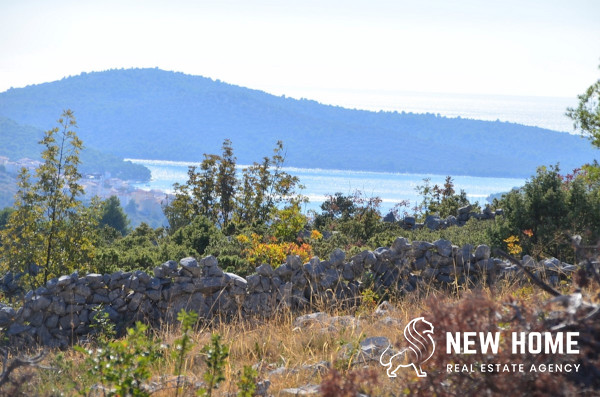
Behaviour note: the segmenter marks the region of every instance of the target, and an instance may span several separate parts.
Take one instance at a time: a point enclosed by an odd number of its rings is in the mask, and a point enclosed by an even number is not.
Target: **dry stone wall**
[[[417,223],[415,217],[411,216],[407,216],[398,221],[392,212],[384,217],[384,222],[388,222],[392,223],[396,222],[405,229],[410,230],[415,230],[425,228],[432,230],[438,230],[445,229],[452,226],[464,226],[470,219],[485,220],[492,220],[496,218],[496,216],[502,216],[504,213],[502,209],[493,210],[487,205],[480,213],[473,211],[471,204],[458,209],[456,216],[452,215],[442,219],[439,215],[434,214],[426,216],[423,223]]]
[[[408,294],[433,285],[441,287],[457,284],[475,285],[483,280],[491,282],[508,277],[523,277],[517,267],[491,256],[489,247],[484,245],[458,247],[445,240],[439,240],[432,243],[397,238],[391,247],[362,252],[350,258],[341,250],[336,249],[327,261],[314,257],[307,263],[302,263],[298,256],[289,256],[286,262],[274,269],[268,263],[258,266],[255,273],[245,278],[221,270],[215,257],[209,256],[198,261],[194,258],[184,258],[179,262],[169,261],[155,268],[152,276],[143,271],[80,275],[75,273],[50,280],[46,285],[26,293],[19,309],[0,304],[0,326],[13,343],[30,344],[37,343],[49,346],[66,347],[77,338],[86,337],[91,331],[95,316],[104,311],[122,329],[138,319],[156,325],[174,321],[180,309],[194,310],[204,319],[228,319],[238,316],[268,316],[283,308],[305,309],[316,303],[336,302],[345,305],[356,305],[366,284],[374,290],[393,290]],[[552,258],[538,263],[529,257],[523,257],[523,264],[551,283],[558,283],[560,279],[577,268]]]

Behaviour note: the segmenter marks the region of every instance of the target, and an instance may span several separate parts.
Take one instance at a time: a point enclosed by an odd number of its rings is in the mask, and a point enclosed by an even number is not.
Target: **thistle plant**
[[[225,380],[224,371],[226,360],[229,355],[229,346],[222,344],[220,335],[216,333],[212,335],[210,344],[203,347],[201,352],[205,355],[204,360],[207,366],[207,370],[204,374],[203,378],[207,385],[207,387],[199,390],[198,395],[203,396],[211,397],[213,390],[218,388],[219,384]]]
[[[180,377],[187,353],[192,349],[193,343],[190,335],[192,330],[198,319],[198,314],[192,310],[188,312],[183,309],[178,313],[177,319],[181,322],[181,329],[182,333],[181,337],[175,340],[174,345],[175,349],[172,353],[172,357],[176,360],[176,373],[177,377],[176,392],[175,396],[178,396],[180,388]]]

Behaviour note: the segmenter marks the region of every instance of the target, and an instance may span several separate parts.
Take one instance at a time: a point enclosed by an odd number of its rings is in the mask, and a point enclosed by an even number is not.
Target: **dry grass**
[[[355,345],[366,337],[385,336],[396,346],[406,346],[402,332],[404,325],[413,318],[423,315],[435,323],[437,332],[438,326],[451,328],[461,321],[475,321],[484,330],[497,324],[498,320],[480,314],[493,309],[502,310],[502,302],[511,302],[530,309],[543,308],[550,295],[526,284],[500,283],[492,288],[481,289],[475,294],[464,291],[441,291],[430,289],[420,297],[414,295],[393,299],[393,308],[387,315],[398,320],[397,324],[384,322],[381,317],[375,316],[372,309],[341,309],[342,305],[319,305],[310,312],[323,311],[332,316],[353,316],[358,319],[358,324],[329,326],[320,324],[300,328],[294,326],[294,319],[301,314],[283,310],[268,318],[254,318],[250,320],[214,321],[198,324],[192,336],[194,346],[186,358],[182,371],[185,388],[178,395],[193,396],[206,369],[200,349],[209,343],[211,333],[220,333],[223,342],[231,348],[225,369],[226,382],[222,383],[216,395],[235,395],[243,366],[253,366],[258,370],[258,381],[267,379],[271,382],[269,393],[276,395],[282,390],[309,384],[320,384],[325,379],[329,382],[327,390],[335,390],[342,395],[343,383],[349,379],[361,380],[366,369],[373,369],[366,383],[372,396],[395,396],[407,394],[426,395],[433,391],[441,392],[430,384],[435,381],[446,382],[447,378],[434,360],[425,364],[423,369],[431,374],[425,383],[411,370],[398,371],[398,378],[388,378],[383,367],[378,362],[358,363],[345,359],[343,353],[347,344]],[[84,357],[75,351],[69,350],[63,352],[51,352],[44,363],[59,370],[37,370],[20,391],[25,395],[76,395],[78,388],[91,382],[86,376]],[[175,396],[176,372],[176,360],[167,352],[154,366],[150,384],[156,387],[153,396]],[[172,346],[181,333],[177,325],[166,324],[154,331],[154,337],[167,346]],[[338,373],[328,373],[327,368],[314,365],[327,361]],[[589,297],[598,293],[598,286],[590,286],[586,291]],[[32,371],[25,370],[15,376],[24,376]],[[272,373],[276,369],[281,372]]]

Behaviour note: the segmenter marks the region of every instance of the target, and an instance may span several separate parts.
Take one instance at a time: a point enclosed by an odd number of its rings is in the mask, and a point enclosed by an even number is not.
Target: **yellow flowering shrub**
[[[511,235],[511,236],[504,240],[503,240],[507,245],[507,247],[509,254],[513,255],[517,255],[521,254],[523,250],[519,243],[520,243],[518,236]]]
[[[284,263],[288,255],[298,255],[303,262],[307,262],[313,255],[312,247],[308,243],[284,242],[278,242],[274,237],[268,238],[265,243],[257,234],[253,234],[249,239],[247,236],[236,236],[239,242],[248,246],[242,251],[246,259],[253,265],[259,265],[266,262],[275,268]]]
[[[321,240],[323,237],[322,232],[321,234],[317,229],[311,231],[310,238],[313,240]]]

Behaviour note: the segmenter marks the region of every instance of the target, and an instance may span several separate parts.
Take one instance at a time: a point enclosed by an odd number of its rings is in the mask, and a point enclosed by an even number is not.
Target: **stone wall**
[[[184,258],[179,262],[169,261],[155,268],[152,276],[142,271],[79,275],[75,273],[50,280],[46,285],[26,294],[19,309],[0,304],[0,325],[14,344],[27,344],[38,343],[50,346],[65,347],[75,339],[90,334],[94,316],[102,310],[122,329],[138,319],[158,326],[165,322],[173,322],[181,309],[194,310],[204,319],[220,318],[224,320],[239,316],[267,316],[283,308],[295,310],[308,308],[315,303],[357,304],[367,279],[371,289],[390,289],[409,294],[432,285],[442,288],[457,284],[477,285],[483,280],[490,282],[509,277],[523,277],[518,267],[490,256],[490,248],[484,245],[458,247],[443,239],[432,243],[398,238],[391,247],[362,252],[350,258],[341,250],[336,249],[327,261],[314,257],[304,265],[297,256],[289,256],[286,261],[275,269],[265,263],[256,268],[256,273],[244,278],[222,270],[214,256],[205,257],[199,262],[193,258]],[[577,268],[552,258],[538,263],[529,257],[523,257],[523,264],[551,283],[558,283],[560,279]]]
[[[415,218],[411,216],[408,216],[398,221],[392,212],[384,217],[384,222],[394,223],[397,222],[405,229],[410,230],[420,229],[425,227],[431,230],[438,230],[447,228],[453,226],[464,226],[470,219],[485,220],[490,220],[495,219],[496,216],[503,216],[503,210],[501,209],[492,210],[488,205],[480,213],[473,211],[473,207],[470,205],[458,209],[456,216],[451,215],[444,219],[435,214],[427,216],[423,223],[417,223]]]

